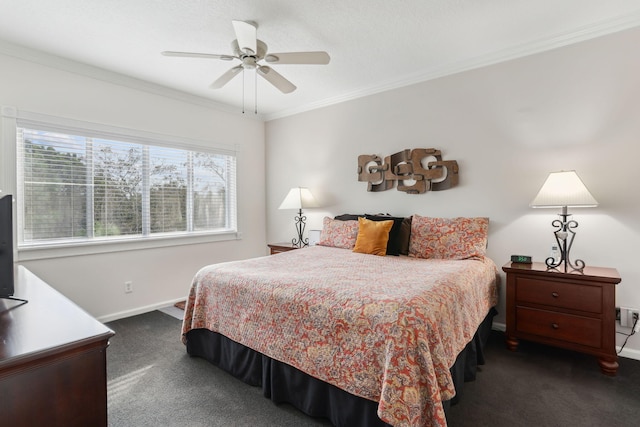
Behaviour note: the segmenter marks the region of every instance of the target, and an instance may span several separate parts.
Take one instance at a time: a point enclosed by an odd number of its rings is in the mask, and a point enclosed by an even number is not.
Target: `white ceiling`
[[[209,84],[233,65],[229,62],[209,59],[161,57],[160,52],[167,50],[230,54],[234,34],[231,19],[250,20],[258,23],[258,38],[264,41],[272,52],[325,50],[331,55],[330,65],[273,65],[275,69],[299,87],[292,94],[283,94],[259,78],[257,90],[259,118],[268,120],[377,92],[550,49],[640,25],[640,0],[262,0],[0,0],[0,52],[177,97],[240,113],[242,106],[242,78],[238,76],[222,89],[210,90]],[[246,75],[246,100],[247,113],[253,115],[253,76]]]

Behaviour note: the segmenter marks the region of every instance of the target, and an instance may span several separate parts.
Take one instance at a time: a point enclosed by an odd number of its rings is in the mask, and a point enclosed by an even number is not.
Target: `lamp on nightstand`
[[[317,207],[319,206],[308,188],[300,187],[296,187],[291,189],[279,207],[279,209],[298,209],[298,213],[295,217],[295,224],[298,236],[292,240],[292,246],[299,247],[308,246],[308,240],[303,237],[306,224],[306,216],[303,215],[302,209]]]
[[[545,208],[560,207],[562,212],[558,215],[562,218],[552,221],[552,226],[557,227],[554,233],[556,241],[560,250],[560,259],[556,260],[552,257],[547,258],[545,262],[548,268],[556,268],[563,264],[565,273],[569,269],[581,271],[585,268],[585,262],[577,258],[574,265],[568,256],[576,233],[573,229],[579,225],[575,220],[567,220],[572,215],[567,213],[567,207],[597,207],[598,203],[588,190],[575,171],[551,172],[539,192],[529,206],[535,208]]]

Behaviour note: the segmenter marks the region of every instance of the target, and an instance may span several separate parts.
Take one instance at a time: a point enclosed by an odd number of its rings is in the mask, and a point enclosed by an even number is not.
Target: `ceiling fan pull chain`
[[[255,88],[254,97],[254,114],[258,115],[257,114],[257,69],[256,67],[254,74],[254,90]]]
[[[245,71],[243,67],[242,72],[242,114],[246,113],[245,112]]]

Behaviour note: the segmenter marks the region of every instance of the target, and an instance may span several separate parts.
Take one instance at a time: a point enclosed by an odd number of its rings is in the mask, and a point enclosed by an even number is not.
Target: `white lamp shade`
[[[536,208],[569,207],[597,207],[598,203],[588,190],[575,171],[562,171],[550,173],[539,192],[530,204],[531,207]]]
[[[311,193],[308,188],[300,187],[296,187],[291,189],[279,207],[279,209],[296,209],[311,208],[318,207],[317,201]]]

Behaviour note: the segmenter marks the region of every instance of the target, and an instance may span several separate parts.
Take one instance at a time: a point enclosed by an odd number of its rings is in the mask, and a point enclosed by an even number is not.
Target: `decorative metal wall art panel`
[[[376,192],[388,190],[394,187],[397,181],[397,190],[412,194],[420,194],[429,191],[438,191],[452,188],[458,184],[458,174],[459,170],[457,161],[453,160],[443,161],[440,150],[432,149],[417,148],[404,150],[385,157],[383,161],[378,155],[358,155],[358,181],[368,182],[367,191]]]

